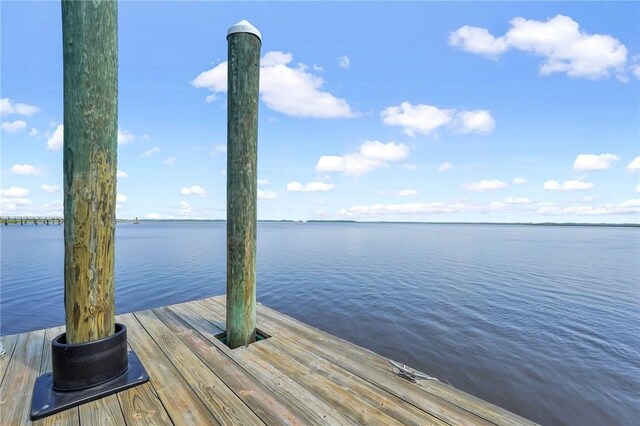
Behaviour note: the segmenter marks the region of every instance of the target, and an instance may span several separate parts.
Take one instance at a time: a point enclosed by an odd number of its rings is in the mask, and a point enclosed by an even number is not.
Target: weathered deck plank
[[[207,406],[218,422],[222,424],[263,425],[264,423],[205,365],[200,360],[171,330],[150,311],[143,311],[135,313],[136,317],[155,341],[168,359],[172,362],[176,369],[183,377],[200,399]]]
[[[151,379],[148,383],[31,423],[28,419],[33,384],[37,376],[51,369],[50,340],[65,329],[61,327],[2,337],[6,354],[0,361],[0,425],[67,425],[116,424],[139,425],[215,425],[219,424],[282,425],[406,424],[411,425],[530,425],[534,423],[440,382],[426,381],[414,384],[398,377],[386,358],[260,305],[257,309],[257,328],[272,337],[245,347],[232,350],[216,338],[225,328],[225,298],[221,296],[118,316],[117,321],[127,325],[130,346],[144,364]]]
[[[267,361],[329,404],[347,416],[357,424],[393,424],[399,422],[403,424],[448,424],[406,403],[393,395],[381,389],[337,366],[331,367],[329,362],[309,351],[301,348],[296,342],[284,339],[280,336],[275,336],[260,345],[252,345],[248,348],[259,358]],[[215,322],[224,321],[223,305],[210,305],[211,310],[202,312]],[[258,324],[265,327],[266,332],[271,331],[268,323],[260,318]],[[198,304],[190,304],[191,309],[198,309]]]
[[[126,423],[123,413],[116,395],[109,395],[109,396],[84,404],[79,407],[80,417],[80,421],[82,425],[96,426],[107,425],[122,425]]]
[[[300,416],[277,398],[258,380],[252,376],[202,335],[194,330],[186,321],[177,314],[166,307],[152,310],[174,333],[180,337],[190,350],[199,357],[202,362],[209,368],[254,412],[268,425],[302,425],[308,423],[304,417]]]
[[[136,426],[151,425],[171,425],[172,423],[161,402],[153,391],[150,383],[145,384],[132,388],[125,392],[121,392],[117,394],[122,410],[125,419],[128,426],[132,425]]]
[[[277,398],[299,415],[305,419],[305,424],[326,424],[333,425],[348,424],[352,422],[336,409],[328,405],[270,364],[250,353],[244,347],[232,351],[214,337],[221,330],[186,307],[174,305],[170,308],[176,311],[193,329],[208,340],[207,344],[212,344],[228,356],[243,369],[261,383]]]
[[[197,396],[160,349],[152,338],[138,321],[132,313],[120,317],[120,321],[126,325],[130,344],[143,363],[160,400],[172,422],[177,425],[191,425],[195,424],[210,425],[218,424],[204,404]]]
[[[5,351],[5,355],[0,358],[0,386],[3,381],[5,374],[14,351],[19,335],[9,335],[11,336],[2,337],[2,343]]]
[[[26,424],[30,407],[33,384],[39,372],[42,358],[45,330],[40,330],[19,335],[13,355],[9,361],[3,382],[0,388],[0,425],[11,425]]]

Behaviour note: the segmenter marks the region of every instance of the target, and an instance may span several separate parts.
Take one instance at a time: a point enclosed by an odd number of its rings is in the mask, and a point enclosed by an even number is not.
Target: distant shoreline
[[[363,224],[411,224],[434,225],[476,225],[499,226],[524,226],[575,227],[609,227],[640,228],[640,223],[591,223],[569,222],[454,222],[432,222],[410,221],[367,221],[345,220],[258,220],[258,222],[265,223],[340,223]],[[138,223],[167,222],[226,222],[226,219],[138,219]],[[32,223],[26,222],[35,220],[39,221],[52,220],[57,221],[63,218],[59,217],[22,217],[26,225],[32,225]],[[4,225],[6,219],[10,225],[18,225],[21,217],[0,217],[0,225]],[[134,219],[126,218],[116,218],[118,223],[134,222]]]
[[[512,226],[567,226],[600,227],[640,227],[640,223],[585,223],[563,222],[432,222],[410,221],[367,221],[345,220],[259,220],[257,222],[268,223],[340,223],[363,224],[411,224],[434,225],[478,225],[503,226],[507,225]],[[140,222],[226,222],[226,219],[139,219]],[[117,219],[120,221],[134,221],[131,219]]]

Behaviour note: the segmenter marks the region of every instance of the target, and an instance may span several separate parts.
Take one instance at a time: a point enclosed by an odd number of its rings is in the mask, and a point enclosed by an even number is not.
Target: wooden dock
[[[6,355],[0,359],[0,424],[4,426],[25,424],[92,425],[138,425],[161,424],[190,425],[226,424],[233,425],[327,424],[422,425],[533,425],[530,421],[440,382],[429,380],[413,383],[398,376],[388,359],[300,322],[262,305],[257,307],[257,328],[271,338],[232,350],[218,339],[225,327],[225,297],[221,296],[122,315],[116,320],[127,325],[129,344],[143,362],[151,378],[148,383],[32,423],[28,419],[34,380],[38,375],[51,370],[50,341],[64,329],[59,327],[2,337]]]

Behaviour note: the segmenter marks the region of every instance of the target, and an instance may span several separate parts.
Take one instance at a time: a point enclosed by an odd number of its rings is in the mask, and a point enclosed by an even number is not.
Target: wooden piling
[[[258,30],[245,20],[229,28],[228,37],[228,75],[227,166],[227,280],[226,335],[227,345],[232,349],[255,341],[256,290],[257,173],[257,144],[259,72],[261,36]]]
[[[114,246],[116,190],[117,128],[117,2],[112,0],[76,1],[62,0],[62,13],[64,76],[64,183],[65,299],[67,343],[80,343],[104,338],[114,333]]]

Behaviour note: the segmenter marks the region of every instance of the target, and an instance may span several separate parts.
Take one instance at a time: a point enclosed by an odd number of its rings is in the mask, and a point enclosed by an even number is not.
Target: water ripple
[[[258,298],[262,302],[303,321],[447,381],[460,388],[544,424],[615,425],[634,424],[640,416],[640,236],[638,229],[579,227],[322,223],[260,223],[258,235]],[[116,312],[127,312],[225,293],[226,267],[225,224],[221,222],[118,224],[116,243]],[[1,331],[3,335],[53,326],[63,323],[62,227],[26,227],[1,228]]]

